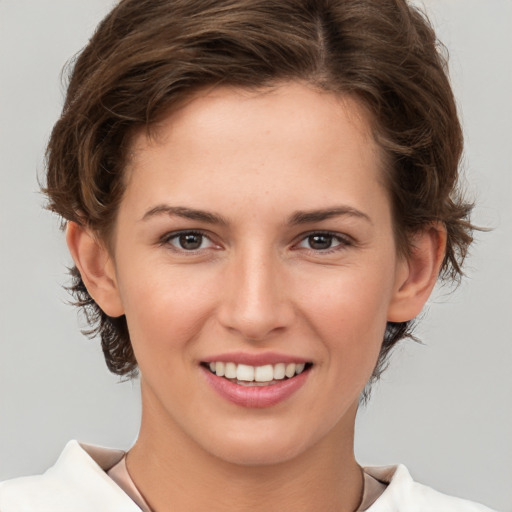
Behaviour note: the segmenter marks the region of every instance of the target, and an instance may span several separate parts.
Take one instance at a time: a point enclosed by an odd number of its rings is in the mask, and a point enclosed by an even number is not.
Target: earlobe
[[[89,229],[71,221],[67,223],[66,237],[67,245],[84,283],[90,295],[107,316],[116,317],[123,315],[124,311],[116,281],[114,264],[106,248]]]
[[[413,236],[410,255],[399,262],[396,275],[395,291],[388,310],[388,322],[405,322],[413,319],[420,313],[429,297],[436,283],[444,257],[446,248],[446,229],[440,223],[428,227]]]

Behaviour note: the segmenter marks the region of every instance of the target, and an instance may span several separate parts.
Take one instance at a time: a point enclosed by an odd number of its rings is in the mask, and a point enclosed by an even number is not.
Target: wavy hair
[[[357,97],[372,115],[375,137],[387,158],[386,176],[391,198],[398,249],[406,253],[410,245],[410,235],[433,223],[443,223],[447,232],[447,247],[440,278],[452,282],[462,274],[461,266],[472,238],[471,205],[464,200],[458,188],[459,162],[464,142],[448,77],[444,52],[426,16],[403,0],[123,0],[105,17],[83,51],[71,62],[66,99],[62,114],[54,128],[47,149],[47,177],[45,189],[49,208],[65,220],[85,224],[108,242],[124,189],[123,174],[132,134],[141,127],[150,127],[201,88],[222,85],[250,88],[270,86],[283,81],[301,80],[332,93]],[[71,290],[78,306],[85,311],[89,335],[99,335],[109,370],[120,375],[134,375],[137,369],[125,317],[109,318],[90,297],[77,269],[73,267]],[[412,332],[410,322],[388,324],[372,381],[378,378],[394,345]]]

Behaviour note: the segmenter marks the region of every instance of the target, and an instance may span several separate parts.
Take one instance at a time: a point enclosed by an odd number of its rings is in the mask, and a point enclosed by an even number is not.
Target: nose
[[[256,250],[247,250],[233,258],[225,275],[218,314],[221,324],[230,331],[235,332],[247,340],[256,341],[268,339],[271,335],[284,330],[291,325],[294,317],[294,309],[290,296],[289,289],[286,285],[286,272],[285,265],[278,256]]]

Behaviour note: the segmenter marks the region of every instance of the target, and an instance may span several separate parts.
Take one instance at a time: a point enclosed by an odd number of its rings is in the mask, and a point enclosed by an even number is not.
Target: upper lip
[[[254,354],[243,352],[234,352],[232,353],[228,353],[218,354],[204,359],[201,361],[205,363],[216,362],[232,362],[236,364],[243,364],[251,366],[262,366],[271,364],[272,365],[280,363],[307,363],[312,361],[301,357],[286,354],[282,354],[273,352],[269,352]]]

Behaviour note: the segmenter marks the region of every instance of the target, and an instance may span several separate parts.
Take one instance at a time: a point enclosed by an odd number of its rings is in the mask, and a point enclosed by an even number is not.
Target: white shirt
[[[106,473],[125,456],[123,451],[85,445],[81,445],[76,441],[70,441],[55,464],[42,475],[18,478],[0,483],[0,512],[141,512],[141,508]],[[389,485],[378,499],[368,508],[366,512],[493,512],[487,507],[461,499],[445,495],[413,481],[407,469],[403,465],[384,467],[366,467],[364,472]]]

